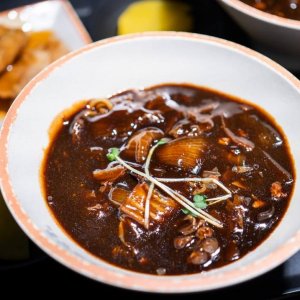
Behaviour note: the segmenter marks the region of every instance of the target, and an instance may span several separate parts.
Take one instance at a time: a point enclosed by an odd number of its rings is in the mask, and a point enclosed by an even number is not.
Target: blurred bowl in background
[[[220,4],[231,17],[249,34],[257,44],[254,45],[256,49],[262,52],[291,70],[297,71],[300,70],[300,21],[284,18],[268,13],[259,10],[238,0],[217,0]]]

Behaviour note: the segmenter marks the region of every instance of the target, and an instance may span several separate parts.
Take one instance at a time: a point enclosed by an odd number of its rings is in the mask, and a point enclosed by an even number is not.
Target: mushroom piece
[[[190,255],[187,260],[187,262],[196,265],[200,265],[204,264],[209,260],[209,256],[207,252],[195,250]]]
[[[192,241],[194,237],[190,235],[188,236],[180,236],[175,238],[174,241],[174,247],[177,249],[182,249],[188,246]]]
[[[196,233],[196,238],[197,236],[200,240],[204,240],[204,239],[212,237],[214,233],[214,230],[212,228],[205,226],[203,226],[198,229]]]
[[[202,243],[201,245],[204,251],[210,254],[212,254],[216,252],[219,248],[219,244],[216,238],[206,238]]]

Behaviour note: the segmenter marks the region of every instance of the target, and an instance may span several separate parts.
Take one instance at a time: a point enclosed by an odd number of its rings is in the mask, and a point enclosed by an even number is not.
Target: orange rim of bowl
[[[103,263],[103,266],[95,265],[81,259],[68,252],[56,244],[50,239],[44,236],[34,223],[30,219],[22,208],[15,194],[11,184],[8,169],[8,160],[7,145],[10,129],[17,117],[18,109],[38,83],[44,80],[56,69],[60,67],[65,63],[75,57],[92,49],[119,42],[133,40],[143,38],[179,38],[187,40],[200,41],[214,44],[231,49],[243,54],[254,58],[264,64],[269,66],[292,84],[300,92],[300,83],[297,78],[275,62],[260,54],[243,46],[224,40],[218,38],[190,33],[172,32],[151,32],[110,38],[86,46],[63,57],[46,68],[31,81],[23,90],[16,99],[7,114],[2,127],[0,138],[0,181],[3,195],[8,206],[18,223],[31,239],[46,252],[60,262],[65,265],[81,274],[108,284],[129,289],[152,292],[171,293],[178,293],[209,290],[227,286],[242,282],[262,274],[279,265],[299,250],[300,246],[300,230],[289,240],[274,251],[256,262],[239,269],[233,269],[223,272],[219,269],[210,276],[210,272],[191,275],[167,276],[160,276],[143,274],[125,270],[107,263],[100,259]]]
[[[282,17],[266,12],[262,11],[251,6],[239,0],[218,0],[246,14],[266,22],[274,24],[278,26],[283,26],[289,28],[296,29],[300,30],[300,21]]]

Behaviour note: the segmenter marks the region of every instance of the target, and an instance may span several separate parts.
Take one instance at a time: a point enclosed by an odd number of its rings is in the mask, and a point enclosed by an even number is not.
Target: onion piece
[[[91,116],[99,114],[104,114],[110,111],[113,107],[112,103],[108,99],[102,98],[98,99],[92,99],[89,101],[87,106],[89,110],[88,116]]]
[[[232,171],[237,173],[240,174],[253,171],[254,168],[249,166],[233,166],[232,169]]]
[[[199,163],[199,161],[202,157],[206,147],[206,143],[203,138],[197,137],[186,137],[184,138],[180,138],[169,142],[163,145],[156,150],[156,157],[159,162],[169,165],[185,169],[191,170],[195,168]]]
[[[113,187],[110,191],[108,195],[110,201],[118,206],[122,204],[125,199],[129,196],[130,192],[130,191],[124,189],[119,187]]]
[[[222,122],[223,129],[227,136],[235,143],[246,148],[246,149],[250,150],[250,151],[254,149],[255,145],[252,141],[249,140],[244,137],[241,137],[236,135],[228,128],[227,128],[223,117],[221,118]]]
[[[221,177],[221,173],[219,172],[217,167],[213,168],[215,169],[209,170],[204,170],[202,176],[205,178],[215,178],[216,180],[220,179],[218,178]]]
[[[152,143],[154,142],[152,141],[158,140],[164,136],[164,135],[163,131],[157,128],[149,128],[145,129],[142,129],[132,136],[124,150],[125,154],[135,159],[136,162],[141,163],[145,161],[146,159]]]
[[[145,217],[144,219],[145,203],[149,189],[148,184],[143,183],[141,184],[137,184],[133,190],[130,194],[120,206],[120,210],[128,216],[136,221],[141,225],[145,226]],[[173,199],[164,196],[156,190],[153,190],[153,193],[151,193],[151,199],[149,207],[149,219],[159,223],[163,222],[165,218],[171,214],[174,210],[178,208],[176,203]]]
[[[123,166],[119,165],[115,166],[110,168],[111,167],[109,167],[105,169],[97,169],[93,171],[93,175],[96,180],[103,182],[112,182],[116,180],[118,178],[125,174],[125,169]]]
[[[292,178],[291,174],[276,161],[266,152],[264,151],[262,151],[265,156],[274,166],[290,180],[292,179]]]

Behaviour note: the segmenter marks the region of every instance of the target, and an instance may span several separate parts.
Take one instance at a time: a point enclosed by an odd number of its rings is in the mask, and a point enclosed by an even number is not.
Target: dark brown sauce
[[[241,0],[241,1],[258,9],[278,16],[285,18],[297,20],[300,20],[300,1],[298,0]]]
[[[111,97],[112,110],[86,116],[90,109],[89,103],[85,108],[77,108],[71,117],[68,110],[65,118],[61,119],[61,128],[52,139],[45,158],[42,175],[47,202],[58,221],[70,236],[84,248],[93,254],[113,264],[139,272],[170,275],[195,273],[223,266],[243,256],[254,249],[269,236],[284,215],[289,203],[295,179],[292,162],[286,139],[272,118],[259,108],[224,94],[204,88],[187,85],[167,84],[140,91],[130,90]],[[125,217],[124,226],[126,247],[119,238],[120,222],[126,215],[118,206],[111,202],[111,191],[117,187],[130,193],[140,184],[145,185],[145,180],[127,172],[110,183],[102,184],[92,176],[95,169],[106,169],[109,164],[116,165],[116,162],[110,163],[106,156],[110,148],[115,147],[122,149],[120,156],[139,170],[143,170],[142,163],[137,163],[125,148],[133,134],[150,128],[163,133],[174,141],[187,138],[198,139],[205,142],[204,149],[192,168],[185,168],[182,160],[189,161],[193,153],[184,153],[176,165],[170,165],[160,153],[165,153],[162,146],[155,151],[150,164],[150,172],[153,176],[163,178],[204,177],[212,170],[219,179],[232,193],[231,198],[209,207],[205,210],[223,223],[222,229],[202,221],[197,231],[191,232],[182,229],[189,223],[183,220],[186,216],[179,205],[157,222],[152,220],[149,230],[131,217]],[[183,182],[166,184],[192,200],[192,186]],[[202,193],[210,198],[220,195],[220,190],[211,185]],[[239,141],[241,137],[249,142],[248,147]],[[224,126],[235,136],[229,138]],[[165,197],[165,192],[159,191]],[[249,147],[253,142],[254,148]],[[154,140],[152,146],[158,141]]]

